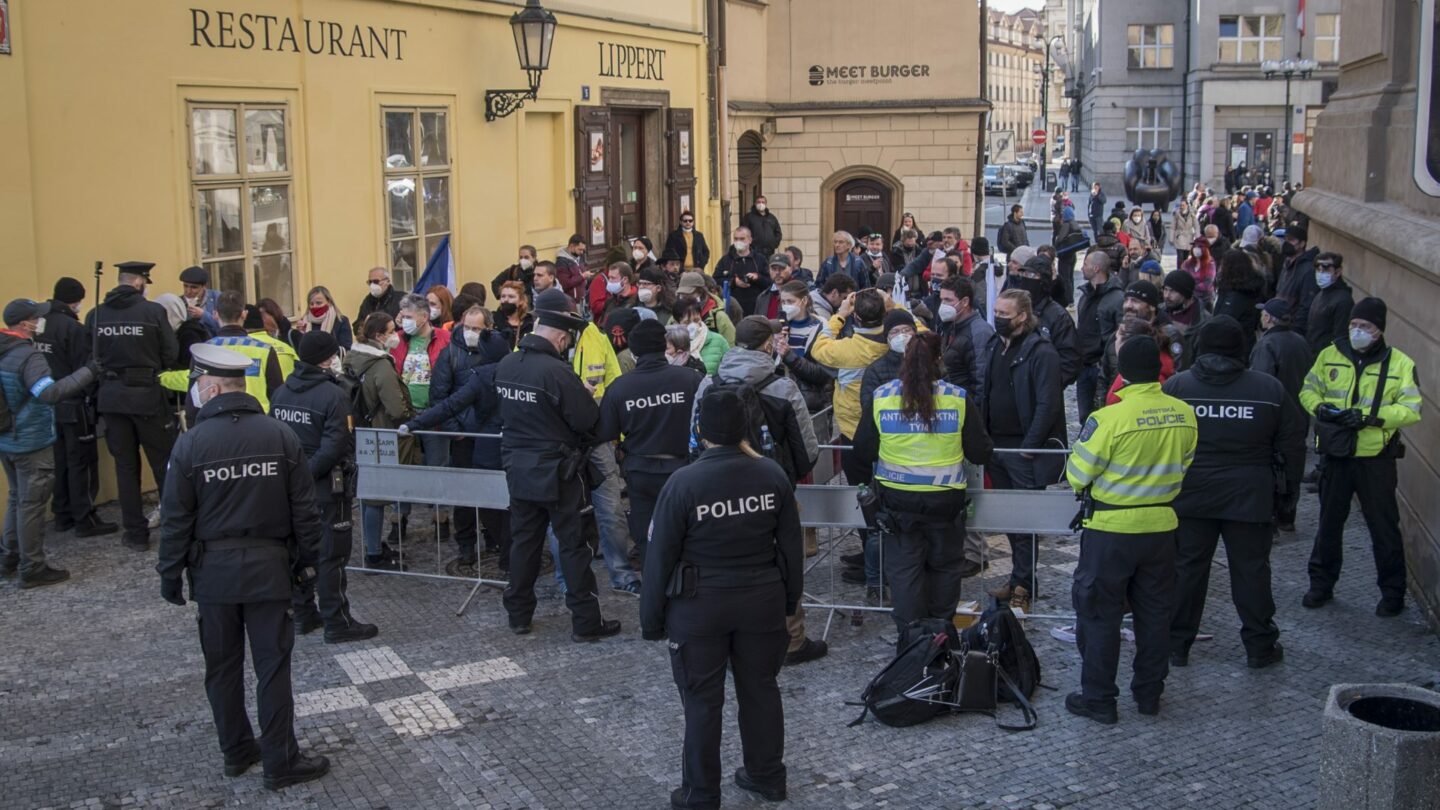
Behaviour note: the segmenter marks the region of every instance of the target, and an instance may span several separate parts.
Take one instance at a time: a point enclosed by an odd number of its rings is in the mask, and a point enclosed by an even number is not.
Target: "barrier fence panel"
[[[399,434],[393,430],[357,429],[357,498],[361,501],[422,504],[475,509],[507,509],[510,504],[503,471],[399,464]],[[1079,505],[1070,490],[990,490],[974,488],[967,491],[973,510],[965,525],[968,532],[1030,534],[1037,540],[1039,535],[1071,535],[1070,525]],[[802,527],[831,531],[818,557],[807,566],[807,586],[811,571],[824,562],[831,562],[830,581],[834,586],[838,544],[856,531],[867,528],[857,499],[858,487],[819,483],[799,485],[796,490]],[[463,612],[481,585],[505,586],[504,580],[477,577],[457,577],[439,571],[441,549],[437,531],[437,570],[435,574],[354,568],[374,573],[429,577],[473,583],[471,593],[457,613]],[[843,604],[834,599],[816,599],[807,590],[805,607],[834,611],[889,612],[883,590],[877,604]],[[1031,618],[1074,619],[1070,616],[1031,614]],[[834,456],[832,444],[821,451],[821,459]],[[813,481],[829,481],[833,475],[813,475]],[[476,434],[441,434],[461,438]]]

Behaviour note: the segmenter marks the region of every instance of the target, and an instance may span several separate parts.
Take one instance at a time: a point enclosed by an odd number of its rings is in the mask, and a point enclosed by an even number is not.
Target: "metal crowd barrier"
[[[400,464],[398,431],[372,428],[356,429],[357,500],[475,509],[509,509],[509,498],[504,471]],[[1038,534],[1071,535],[1070,525],[1077,508],[1076,498],[1069,490],[990,490],[973,487],[966,492],[974,507],[965,529],[986,534],[1006,533],[1031,534],[1037,545],[1033,551],[1038,560]],[[808,568],[806,573],[828,559],[832,561],[832,585],[834,546],[850,532],[867,528],[857,498],[858,486],[829,484],[837,475],[834,451],[849,449],[841,445],[821,444],[822,451],[811,480],[828,483],[800,484],[797,489],[802,527],[842,531]],[[474,583],[469,595],[456,612],[462,615],[482,585],[504,587],[507,581],[480,577],[468,578],[442,573],[442,542],[436,530],[436,573],[369,569],[352,565],[351,570],[380,574],[418,577]],[[839,604],[816,600],[807,593],[806,607],[830,611],[830,620],[838,609],[855,613],[891,611],[882,598],[880,605]],[[476,434],[435,431],[414,431],[412,436],[439,435],[454,438],[498,438],[500,434]],[[1073,615],[1029,614],[1029,618],[1073,620]],[[1026,450],[1030,454],[1070,452],[1066,450]],[[403,535],[398,550],[402,564],[405,559]],[[816,416],[828,420],[828,409]],[[483,547],[477,541],[477,552],[483,554]]]

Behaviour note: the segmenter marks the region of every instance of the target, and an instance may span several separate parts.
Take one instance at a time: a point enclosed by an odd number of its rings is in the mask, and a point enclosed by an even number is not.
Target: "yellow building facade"
[[[56,279],[71,275],[93,289],[93,262],[105,262],[104,291],[115,286],[114,263],[130,259],[156,262],[150,295],[180,291],[179,271],[196,263],[211,269],[212,286],[275,299],[288,313],[298,313],[311,286],[328,286],[343,313],[353,317],[365,294],[368,269],[390,267],[396,288],[410,289],[441,239],[449,236],[459,281],[490,282],[529,243],[550,259],[578,232],[588,245],[592,268],[621,239],[645,233],[660,243],[684,207],[693,209],[703,231],[720,217],[711,191],[705,0],[546,0],[558,20],[551,58],[536,98],[506,117],[486,121],[485,91],[527,87],[508,20],[524,3],[472,0],[216,0],[193,4],[154,0],[8,0],[6,51],[0,47],[0,271],[8,297],[49,298]],[[106,491],[110,491],[110,461],[101,459]]]
[[[353,315],[365,292],[365,274],[373,265],[391,267],[397,287],[409,288],[442,238],[449,235],[459,280],[490,281],[528,243],[550,258],[579,232],[596,262],[620,238],[643,234],[662,239],[683,207],[695,208],[702,230],[719,209],[710,200],[704,0],[557,0],[543,4],[559,18],[551,59],[536,99],[508,117],[485,121],[485,91],[526,87],[508,19],[523,3],[470,0],[249,0],[186,4],[155,0],[9,0],[10,54],[0,54],[1,143],[0,262],[10,294],[48,297],[55,279],[69,274],[91,284],[93,261],[153,260],[154,291],[179,291],[178,272],[193,263],[211,268],[212,286],[275,299],[288,312],[297,312],[309,287],[329,286],[343,312]]]

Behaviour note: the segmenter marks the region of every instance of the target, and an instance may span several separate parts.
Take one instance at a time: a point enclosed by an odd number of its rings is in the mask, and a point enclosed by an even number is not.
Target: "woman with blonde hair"
[[[353,333],[350,322],[347,317],[340,313],[328,288],[324,286],[318,285],[311,288],[306,297],[306,310],[292,325],[291,333],[288,337],[291,344],[298,346],[301,337],[313,328],[332,334],[341,350],[348,351],[353,347]]]

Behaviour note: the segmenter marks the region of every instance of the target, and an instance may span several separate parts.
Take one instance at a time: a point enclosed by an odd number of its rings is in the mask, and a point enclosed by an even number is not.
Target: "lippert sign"
[[[891,65],[848,65],[830,66],[814,65],[809,68],[808,81],[811,86],[834,85],[889,84],[895,81],[930,77],[930,64]]]

